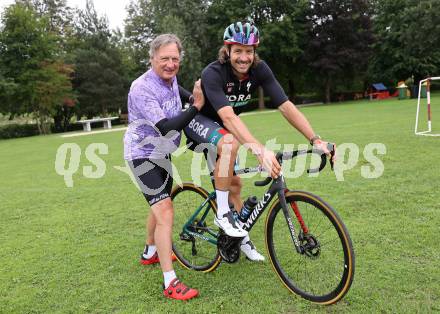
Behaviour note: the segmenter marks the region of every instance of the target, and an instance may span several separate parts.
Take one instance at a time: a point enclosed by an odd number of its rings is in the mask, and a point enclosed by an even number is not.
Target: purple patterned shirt
[[[124,159],[131,160],[143,158],[162,159],[167,155],[176,150],[180,143],[181,133],[174,131],[170,131],[167,135],[163,136],[154,124],[165,118],[169,119],[178,115],[182,111],[182,106],[178,89],[177,79],[174,78],[171,86],[161,78],[151,69],[133,81],[128,96],[128,117],[129,125],[124,137]]]

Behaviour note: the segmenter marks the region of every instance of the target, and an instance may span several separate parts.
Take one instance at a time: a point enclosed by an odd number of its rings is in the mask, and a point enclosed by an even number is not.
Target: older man
[[[183,112],[176,76],[178,72],[182,53],[182,46],[180,41],[174,34],[163,34],[153,40],[150,47],[150,56],[151,68],[132,83],[128,97],[128,110],[129,126],[124,138],[124,158],[129,161],[130,166],[145,197],[151,208],[146,224],[147,233],[145,249],[141,257],[141,263],[146,265],[160,262],[164,280],[164,296],[180,300],[186,300],[198,296],[198,291],[188,287],[178,280],[172,266],[172,241],[173,205],[170,196],[172,181],[170,162],[172,152],[179,146],[181,130],[190,122],[203,106],[204,100],[199,81],[195,83],[193,93],[194,99],[193,106]]]

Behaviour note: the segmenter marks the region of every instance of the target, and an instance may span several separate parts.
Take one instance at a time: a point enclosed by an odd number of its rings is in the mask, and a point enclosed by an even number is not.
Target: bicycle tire
[[[288,207],[292,214],[292,218],[299,241],[303,244],[311,242],[311,247],[315,246],[316,251],[310,249],[309,254],[301,254],[296,251],[279,199],[274,203],[269,210],[266,221],[266,247],[274,270],[279,278],[289,291],[298,295],[307,300],[321,304],[333,304],[340,300],[348,291],[354,278],[355,262],[355,257],[351,239],[345,226],[335,210],[320,198],[308,192],[296,191],[287,191],[286,196]],[[307,237],[302,229],[298,219],[295,215],[292,206],[297,206],[308,230]],[[314,222],[313,218],[320,218],[318,222]]]
[[[201,204],[209,198],[209,194],[206,190],[191,183],[183,183],[183,185],[174,187],[171,193],[171,197],[173,201],[174,213],[174,220],[172,240],[173,240],[173,251],[179,263],[184,267],[188,269],[205,272],[210,272],[216,269],[221,261],[221,257],[219,253],[216,245],[205,240],[188,234],[184,229],[184,225],[190,218]],[[193,224],[189,227],[191,231],[196,232],[215,241],[218,234],[218,228],[213,222],[217,210],[217,206],[215,201],[211,199],[206,202],[205,207],[195,219]],[[208,212],[203,222],[201,219],[207,208]]]

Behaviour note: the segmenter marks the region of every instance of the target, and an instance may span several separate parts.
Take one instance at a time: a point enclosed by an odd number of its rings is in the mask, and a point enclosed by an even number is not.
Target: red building
[[[370,98],[370,100],[375,99],[385,99],[390,97],[390,93],[383,83],[376,83],[371,85],[368,91],[368,94]]]

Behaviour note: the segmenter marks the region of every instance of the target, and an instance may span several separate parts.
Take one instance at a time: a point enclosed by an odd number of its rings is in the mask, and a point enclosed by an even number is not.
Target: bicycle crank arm
[[[196,256],[197,254],[197,250],[195,244],[195,240],[193,237],[191,242],[192,242],[191,252],[192,250],[192,256]]]

